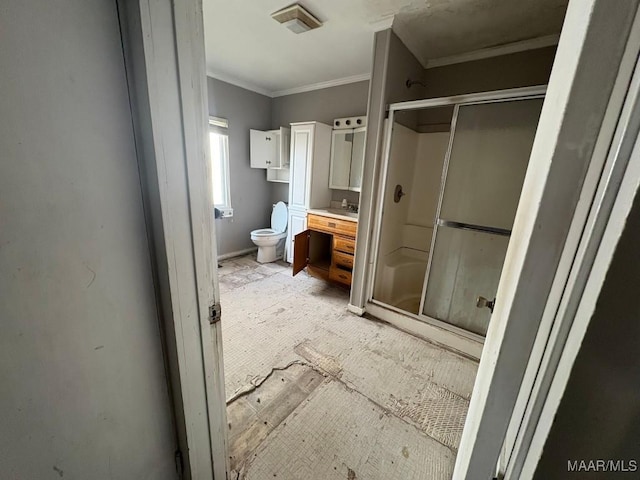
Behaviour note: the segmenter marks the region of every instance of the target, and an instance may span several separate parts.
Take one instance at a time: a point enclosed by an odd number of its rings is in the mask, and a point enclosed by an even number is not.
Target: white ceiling
[[[365,78],[371,71],[373,32],[395,15],[392,28],[425,67],[428,60],[441,58],[504,44],[555,34],[560,31],[568,0],[303,0],[299,2],[325,24],[321,27],[297,36],[270,17],[271,13],[291,4],[293,0],[203,0],[207,70],[210,75],[270,95],[277,95],[300,87],[339,80],[346,82]]]

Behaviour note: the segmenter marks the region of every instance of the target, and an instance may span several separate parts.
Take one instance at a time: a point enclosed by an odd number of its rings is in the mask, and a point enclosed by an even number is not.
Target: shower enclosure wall
[[[381,193],[374,236],[373,274],[368,302],[481,342],[487,330],[543,101],[544,86],[465,96],[464,101],[455,98],[435,99],[391,105],[387,123],[386,146],[379,188]]]
[[[421,133],[399,123],[395,123],[389,159],[384,197],[391,200],[386,202],[378,251],[379,261],[377,265],[374,298],[386,304],[391,305],[414,314],[418,314],[421,301],[422,286],[427,266],[437,207],[441,173],[449,137],[449,132]],[[397,185],[402,189],[402,195],[392,202]]]

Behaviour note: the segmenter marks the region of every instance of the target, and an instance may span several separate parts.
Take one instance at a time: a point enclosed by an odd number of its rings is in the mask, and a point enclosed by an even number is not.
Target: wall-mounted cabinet
[[[332,133],[331,158],[330,166],[329,189],[348,190],[360,192],[362,181],[366,127],[360,127],[352,129],[335,129]]]
[[[290,149],[290,129],[281,126],[279,130],[262,131],[258,130],[250,130],[250,168],[273,169],[283,169],[288,168],[290,160],[289,147]]]

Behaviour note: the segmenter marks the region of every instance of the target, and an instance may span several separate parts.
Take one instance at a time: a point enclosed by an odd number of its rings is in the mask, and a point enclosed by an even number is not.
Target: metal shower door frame
[[[455,129],[459,106],[539,98],[544,98],[547,89],[546,85],[533,86],[484,92],[395,103],[389,105],[384,134],[383,158],[379,180],[378,196],[375,206],[374,218],[375,222],[373,231],[371,256],[369,260],[369,265],[367,287],[367,302],[441,329],[476,342],[483,343],[484,337],[438,319],[422,314],[426,289],[426,284],[430,270],[433,248],[437,227],[436,222],[439,217],[443,194],[443,188],[446,177]],[[393,131],[394,119],[397,112],[430,108],[454,105],[450,136],[442,172],[440,191],[428,261],[423,284],[419,314],[404,311],[373,298],[374,289],[379,259],[379,245],[382,232],[382,222]]]
[[[456,130],[457,123],[460,107],[475,105],[511,102],[544,98],[544,93],[536,95],[527,95],[520,97],[460,103],[455,105],[452,119],[449,142],[445,156],[443,167],[437,208],[434,220],[434,224],[427,266],[424,279],[418,316],[424,319],[433,319],[435,318],[424,314],[424,309],[431,270],[434,250],[437,237],[438,230],[440,226],[450,226],[442,224],[445,222],[441,217],[441,212],[444,195]],[[511,237],[511,230],[491,229],[489,226],[484,232]],[[436,321],[445,323],[468,334],[484,339],[483,335],[476,334],[450,324],[444,320],[436,319]],[[461,226],[454,226],[451,228],[465,228]]]

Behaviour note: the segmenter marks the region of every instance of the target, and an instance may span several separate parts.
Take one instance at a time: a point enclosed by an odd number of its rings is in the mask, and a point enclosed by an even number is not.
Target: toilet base
[[[262,246],[258,248],[257,257],[257,263],[270,263],[275,261],[278,259],[276,251],[276,245],[272,246]]]

